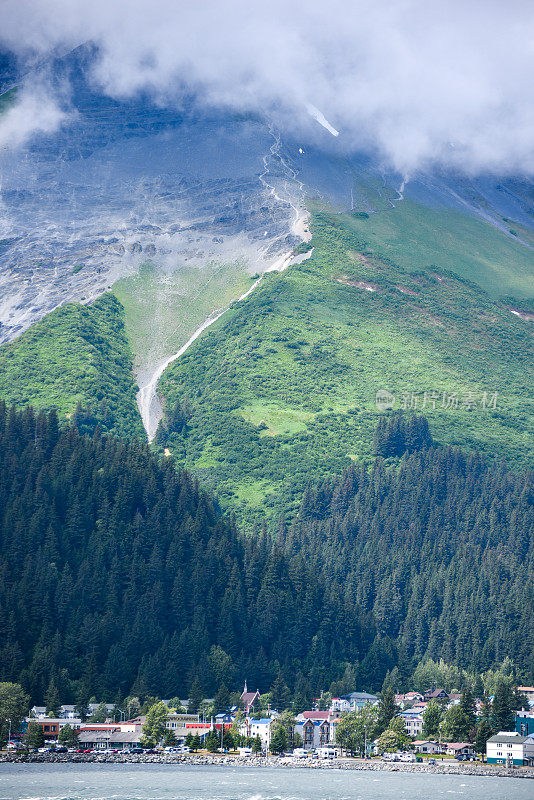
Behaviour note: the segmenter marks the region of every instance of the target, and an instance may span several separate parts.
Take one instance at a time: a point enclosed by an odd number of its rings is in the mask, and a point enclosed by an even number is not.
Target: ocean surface
[[[93,764],[85,765],[1,764],[0,769],[0,800],[392,800],[436,800],[457,797],[472,800],[530,800],[534,797],[534,782],[526,779],[426,774],[274,768],[233,768],[146,764]]]

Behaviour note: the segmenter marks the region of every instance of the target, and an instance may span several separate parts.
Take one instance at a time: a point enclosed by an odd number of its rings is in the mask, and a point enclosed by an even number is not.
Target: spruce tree
[[[491,718],[491,726],[494,733],[513,730],[514,720],[512,705],[513,694],[508,683],[502,680],[497,685],[492,705]]]
[[[380,735],[389,725],[391,721],[396,715],[398,711],[398,708],[395,703],[394,693],[392,688],[388,687],[381,695],[379,702],[377,726],[377,734]]]

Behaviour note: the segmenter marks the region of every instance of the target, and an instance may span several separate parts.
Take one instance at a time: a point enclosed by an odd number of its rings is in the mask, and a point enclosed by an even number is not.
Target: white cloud
[[[4,0],[0,40],[21,52],[31,50],[44,53],[56,46],[71,47],[90,39],[98,44],[101,54],[93,76],[104,91],[120,98],[146,89],[161,103],[173,103],[185,89],[197,91],[204,101],[233,108],[272,111],[306,130],[312,124],[305,108],[315,106],[340,133],[340,145],[373,148],[404,173],[433,161],[472,170],[534,172],[534,7],[531,0],[344,0],[202,0],[91,0]]]
[[[19,90],[15,102],[0,115],[0,149],[20,147],[35,135],[40,134],[48,134],[55,131],[73,115],[61,109],[57,98],[49,93],[49,89],[42,83],[34,86],[27,86]]]

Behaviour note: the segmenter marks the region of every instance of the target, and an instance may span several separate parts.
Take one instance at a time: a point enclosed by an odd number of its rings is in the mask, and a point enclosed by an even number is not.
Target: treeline
[[[289,529],[283,522],[274,540],[262,529],[244,538],[188,473],[177,469],[171,459],[156,457],[144,443],[103,436],[97,428],[90,437],[71,425],[60,427],[55,413],[18,412],[0,404],[0,680],[20,682],[35,702],[53,694],[65,702],[82,702],[95,695],[111,702],[126,695],[213,696],[218,688],[237,686],[244,680],[263,691],[278,684],[307,700],[322,689],[380,689],[389,669],[399,687],[411,677],[419,660],[441,658],[471,672],[482,672],[510,655],[526,681],[533,677],[532,484],[530,476],[512,474],[501,465],[448,449],[430,449],[404,456],[397,468],[386,470],[381,459],[306,490],[298,516]]]

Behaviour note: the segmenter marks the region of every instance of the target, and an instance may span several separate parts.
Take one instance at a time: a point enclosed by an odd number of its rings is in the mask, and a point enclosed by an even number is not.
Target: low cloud
[[[471,171],[534,173],[534,10],[531,0],[373,0],[275,0],[252,2],[248,0],[150,0],[91,0],[4,0],[0,42],[22,54],[46,54],[54,48],[71,48],[90,39],[100,48],[91,77],[104,93],[124,98],[143,90],[161,104],[175,104],[183,93],[194,91],[204,103],[270,113],[306,135],[318,126],[306,110],[314,106],[339,133],[337,147],[371,150],[400,171],[406,172],[435,163]]]
[[[72,118],[72,112],[66,112],[61,106],[59,99],[51,93],[48,87],[40,81],[37,85],[30,85],[20,88],[13,102],[0,116],[0,149],[16,149],[27,143],[35,135],[53,133],[62,125]]]

